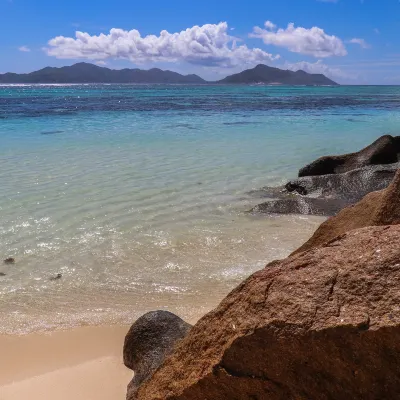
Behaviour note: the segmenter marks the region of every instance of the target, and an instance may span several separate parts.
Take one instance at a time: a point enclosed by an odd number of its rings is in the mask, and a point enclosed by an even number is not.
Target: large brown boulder
[[[353,229],[370,226],[391,225],[400,223],[400,171],[398,171],[395,176],[391,184],[385,189],[370,193],[364,197],[361,201],[356,204],[343,209],[335,216],[322,223],[311,238],[297,250],[293,254],[319,247],[325,244],[339,236]]]
[[[355,169],[370,165],[389,164],[399,161],[398,155],[400,152],[400,137],[393,137],[389,135],[384,135],[370,145],[358,152],[336,156],[325,156],[318,159],[303,168],[299,171],[299,177],[343,173]]]
[[[265,269],[254,274],[227,296],[219,306],[199,321],[154,374],[129,400],[257,400],[268,399],[291,400],[335,400],[346,399],[379,400],[400,398],[400,245],[400,226],[370,227],[353,231],[323,247],[271,263]]]

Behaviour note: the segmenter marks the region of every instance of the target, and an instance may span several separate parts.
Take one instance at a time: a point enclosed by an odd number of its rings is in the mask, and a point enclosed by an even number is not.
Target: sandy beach
[[[22,336],[0,336],[1,357],[0,362],[0,400],[40,399],[65,400],[92,400],[124,399],[126,394],[126,387],[133,373],[122,364],[122,349],[124,337],[128,329],[127,325],[114,327],[87,327],[66,331],[57,331],[52,333],[34,334]]]

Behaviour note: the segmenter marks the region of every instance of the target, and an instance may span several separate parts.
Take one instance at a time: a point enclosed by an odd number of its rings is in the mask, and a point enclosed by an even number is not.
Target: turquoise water
[[[130,322],[145,311],[156,308],[168,309],[192,320],[216,305],[235,285],[270,260],[284,257],[308,237],[320,222],[321,218],[290,216],[254,217],[244,212],[260,201],[247,193],[253,189],[281,183],[295,175],[301,166],[322,155],[354,151],[368,144],[382,134],[399,135],[400,109],[400,87],[325,87],[321,88],[250,86],[151,86],[109,85],[28,86],[0,86],[0,257],[16,257],[15,265],[0,265],[0,271],[7,275],[0,278],[0,332],[12,333],[51,329],[75,325]],[[64,276],[58,281],[48,280],[59,273]]]

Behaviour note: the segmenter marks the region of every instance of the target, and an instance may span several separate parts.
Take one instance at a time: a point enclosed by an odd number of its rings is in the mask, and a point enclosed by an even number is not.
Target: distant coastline
[[[0,84],[64,84],[105,83],[114,84],[131,83],[154,84],[256,84],[279,85],[334,86],[339,85],[322,74],[310,74],[302,70],[296,71],[284,70],[260,64],[251,69],[248,69],[236,74],[230,75],[223,79],[218,81],[207,81],[195,74],[184,75],[171,71],[154,68],[149,70],[133,69],[127,69],[115,70],[83,62],[69,66],[57,68],[53,67],[47,67],[40,70],[24,74],[18,74],[9,72],[4,74],[0,74]]]

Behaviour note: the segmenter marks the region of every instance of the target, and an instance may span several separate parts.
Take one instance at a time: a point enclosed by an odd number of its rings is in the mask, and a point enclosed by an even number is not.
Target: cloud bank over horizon
[[[250,48],[243,44],[236,38],[228,34],[229,27],[225,21],[217,24],[206,24],[202,26],[195,26],[176,33],[170,33],[164,29],[159,35],[149,35],[142,37],[139,31],[135,29],[129,31],[115,28],[111,29],[109,34],[92,35],[77,30],[75,38],[60,36],[53,38],[48,42],[48,46],[44,49],[47,54],[62,59],[85,59],[101,61],[109,59],[126,59],[138,64],[153,62],[184,62],[196,65],[210,67],[225,67],[230,68],[241,65],[271,62],[280,58],[280,55],[273,55],[258,48]]]

